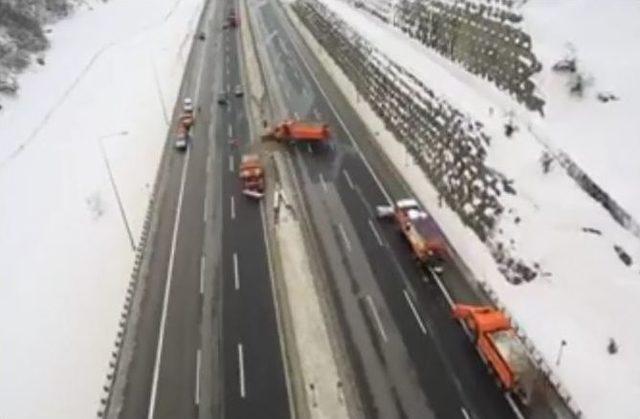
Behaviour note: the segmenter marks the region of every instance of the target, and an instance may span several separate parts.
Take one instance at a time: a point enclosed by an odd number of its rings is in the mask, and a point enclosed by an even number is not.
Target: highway
[[[173,149],[170,135],[158,176],[160,187],[139,315],[134,330],[135,344],[130,366],[125,377],[122,403],[111,407],[109,418],[295,418],[283,342],[270,264],[263,204],[240,195],[237,172],[241,154],[253,148],[245,98],[233,93],[245,78],[238,30],[221,28],[231,9],[239,9],[232,1],[208,1],[197,31],[206,33],[206,40],[194,41],[179,98],[192,97],[197,109],[191,144],[184,154]],[[271,101],[278,115],[327,122],[333,133],[330,147],[293,146],[286,153],[302,202],[319,254],[313,256],[324,274],[341,339],[348,354],[362,408],[362,418],[515,418],[514,405],[498,388],[459,324],[450,317],[450,299],[472,303],[478,301],[456,267],[449,264],[442,275],[420,270],[413,261],[408,247],[394,226],[375,219],[375,206],[410,196],[407,186],[371,144],[370,133],[302,40],[276,1],[247,0],[257,46],[262,52]],[[226,93],[227,104],[217,104],[221,91]],[[173,118],[174,127],[181,103],[177,103]]]
[[[234,7],[232,2],[210,1],[198,29],[208,36],[204,41],[195,41],[181,90],[181,98],[192,97],[196,108],[196,122],[188,150],[184,153],[173,150],[170,136],[160,174],[162,184],[159,202],[157,231],[150,245],[153,249],[146,281],[146,289],[137,326],[135,349],[118,418],[125,418],[263,417],[286,418],[290,415],[289,399],[277,324],[260,204],[248,201],[239,191],[236,171],[242,151],[249,148],[250,139],[244,98],[233,94],[236,85],[242,85],[237,30],[222,28],[224,19]],[[227,104],[217,104],[219,92],[226,92]]]
[[[292,153],[297,178],[303,192],[310,217],[324,255],[322,259],[340,312],[341,325],[358,379],[359,390],[365,406],[364,417],[465,417],[506,418],[516,416],[490,376],[461,327],[451,318],[449,305],[440,288],[442,282],[464,284],[464,280],[452,265],[446,267],[446,278],[433,278],[433,274],[419,270],[411,257],[407,245],[393,226],[382,224],[374,217],[375,206],[408,196],[406,189],[371,150],[364,156],[360,150],[368,146],[365,140],[361,146],[353,140],[370,136],[332,84],[275,2],[249,1],[250,9],[254,12],[260,39],[267,39],[265,56],[270,58],[271,77],[277,80],[276,96],[290,117],[328,122],[333,131],[333,146],[328,149],[297,147]],[[471,296],[471,291],[460,285],[457,295]]]

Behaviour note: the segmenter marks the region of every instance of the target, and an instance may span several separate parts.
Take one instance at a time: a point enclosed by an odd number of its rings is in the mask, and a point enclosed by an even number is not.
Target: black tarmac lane
[[[259,13],[266,35],[271,41],[267,47],[276,72],[296,77],[278,77],[282,98],[291,116],[327,122],[333,131],[333,143],[329,149],[299,147],[293,151],[297,177],[305,193],[312,220],[320,236],[331,237],[319,240],[326,247],[340,248],[336,253],[326,248],[329,259],[325,264],[338,298],[344,312],[342,328],[350,330],[351,357],[360,368],[360,384],[369,387],[361,390],[372,405],[366,407],[366,417],[453,417],[512,418],[514,413],[458,323],[451,318],[449,305],[430,274],[419,269],[412,258],[407,244],[392,224],[382,223],[375,218],[375,205],[386,204],[386,197],[349,137],[366,139],[358,145],[365,149],[370,134],[363,126],[329,79],[301,40],[282,11],[271,2],[260,7]],[[365,150],[364,154],[386,192],[393,200],[408,197],[406,189],[375,154],[375,150]],[[457,283],[456,287],[465,288],[463,278],[454,266],[447,266],[446,279]],[[390,383],[385,398],[377,381],[382,377]],[[403,394],[401,388],[418,387],[421,394]],[[368,269],[363,269],[359,254],[363,255]],[[470,291],[464,290],[458,294],[473,295]],[[373,345],[375,356],[368,354]],[[366,329],[366,333],[358,332],[359,327]],[[358,304],[358,312],[351,308]]]
[[[247,149],[250,140],[244,98],[233,94],[241,79],[237,30],[222,30],[222,21],[234,6],[232,2],[211,1],[198,29],[208,34],[205,42],[195,42],[187,67],[180,97],[192,97],[197,111],[191,144],[187,153],[178,153],[169,144],[162,178],[163,186],[158,207],[160,222],[155,236],[145,292],[137,329],[136,346],[129,374],[120,418],[249,418],[253,417],[290,418],[289,402],[262,223],[260,203],[242,196],[236,172],[242,150]],[[226,92],[228,103],[220,106],[216,100],[221,92]],[[205,341],[214,343],[212,351],[202,350]],[[205,303],[212,310],[203,310]],[[213,320],[202,316],[220,317]]]

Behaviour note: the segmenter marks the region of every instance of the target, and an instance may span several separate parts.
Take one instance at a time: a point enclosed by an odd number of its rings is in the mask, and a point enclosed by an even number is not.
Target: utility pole
[[[561,358],[563,353],[563,349],[567,344],[566,340],[562,339],[560,345],[556,361],[556,366],[559,366],[561,361]]]
[[[123,131],[121,132],[115,133],[99,137],[98,140],[102,157],[104,161],[109,177],[111,186],[114,193],[127,234],[133,251],[135,251],[136,247],[135,242],[124,208],[113,174],[105,148],[104,149],[103,139],[119,136],[124,136],[128,135],[128,131]]]

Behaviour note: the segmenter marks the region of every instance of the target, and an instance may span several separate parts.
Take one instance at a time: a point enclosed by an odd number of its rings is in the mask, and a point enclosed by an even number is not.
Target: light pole
[[[556,366],[559,366],[561,361],[561,358],[563,353],[563,349],[567,344],[566,340],[561,340],[561,341],[557,357],[556,362]]]
[[[128,222],[122,201],[117,187],[103,142],[104,139],[109,138],[128,135],[128,131],[122,131],[120,132],[114,133],[98,137],[98,142],[103,160],[105,164],[109,177],[110,181],[120,212],[132,249],[135,251],[135,243],[130,226]]]

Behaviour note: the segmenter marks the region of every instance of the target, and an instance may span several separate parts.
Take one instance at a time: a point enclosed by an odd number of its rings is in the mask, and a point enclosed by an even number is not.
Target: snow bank
[[[545,118],[539,122],[538,130],[546,140],[564,151],[625,209],[638,221],[640,217],[640,194],[633,179],[640,179],[640,165],[636,158],[640,153],[640,119],[636,116],[640,105],[640,84],[633,82],[640,72],[640,56],[637,45],[640,40],[640,3],[623,0],[608,1],[605,7],[599,0],[579,0],[564,2],[539,1],[527,1],[522,8],[523,25],[532,37],[534,51],[543,64],[543,71],[536,76],[536,83],[545,97]],[[554,72],[551,67],[566,56],[576,57],[577,72],[586,76],[586,87],[582,97],[569,93],[569,85],[574,76]],[[618,99],[606,102],[597,99],[598,94],[614,94]]]
[[[418,196],[437,220],[458,252],[480,280],[488,283],[533,341],[547,363],[564,384],[587,417],[635,417],[635,403],[640,397],[640,333],[626,320],[635,317],[640,289],[640,240],[614,221],[609,213],[583,191],[556,162],[552,162],[549,173],[544,173],[540,159],[547,153],[555,138],[566,139],[571,133],[558,131],[553,121],[560,119],[548,94],[548,118],[532,115],[491,84],[470,74],[380,21],[337,0],[320,0],[353,29],[392,61],[409,71],[449,104],[484,125],[482,129],[491,139],[487,157],[489,165],[512,181],[517,195],[501,195],[501,202],[506,209],[495,228],[492,240],[499,240],[538,269],[538,276],[535,280],[515,286],[505,281],[487,248],[451,211],[437,205],[437,194],[417,166],[405,167],[403,146],[381,134],[380,139],[391,159],[405,176]],[[590,96],[573,105],[574,109],[584,107],[582,116],[594,127],[610,124],[606,109],[615,112],[625,101],[602,103]],[[637,200],[633,178],[621,179],[627,197]],[[614,245],[621,246],[633,259],[631,266],[626,266],[615,252]],[[611,356],[607,351],[608,338],[615,338],[620,352]],[[505,124],[511,120],[518,130],[511,136],[505,135]],[[562,340],[567,341],[560,364],[555,363]],[[633,8],[629,7],[627,22],[638,21]],[[637,168],[632,159],[626,159],[622,164]],[[607,156],[606,152],[593,148],[594,155]],[[628,120],[625,129],[632,129],[635,121]],[[367,121],[377,119],[369,110]],[[575,20],[565,15],[562,24]],[[602,167],[618,167],[609,161]],[[539,2],[540,9],[552,3]],[[630,112],[636,107],[630,107],[619,112]],[[615,27],[616,21],[603,26]],[[374,131],[383,128],[377,124]]]
[[[20,95],[6,103],[0,115],[0,340],[0,416],[14,418],[86,418],[95,416],[111,352],[134,254],[112,189],[99,142],[104,146],[134,239],[139,236],[156,170],[166,136],[168,119],[174,103],[203,0],[114,0],[83,12],[54,26],[46,66],[29,69],[22,77]]]

